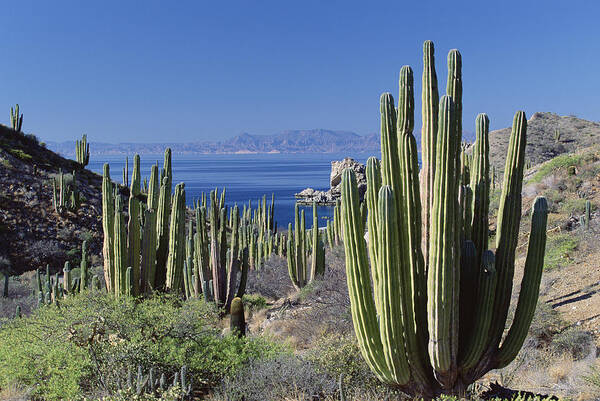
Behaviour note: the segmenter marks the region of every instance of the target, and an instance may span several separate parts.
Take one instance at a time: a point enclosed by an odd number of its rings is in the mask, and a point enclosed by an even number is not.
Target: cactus
[[[59,169],[58,176],[53,178],[53,205],[56,213],[61,216],[68,211],[76,212],[80,205],[80,200],[75,171],[73,171],[71,185],[67,184],[65,177],[61,169]]]
[[[322,239],[322,235],[319,233],[317,208],[316,203],[313,203],[313,223],[311,231],[312,237],[311,269],[311,280],[319,276],[323,276],[325,272],[325,252],[324,243]]]
[[[89,158],[90,154],[89,149],[89,145],[87,142],[87,135],[84,134],[81,140],[76,140],[76,160],[83,168],[89,164]]]
[[[553,137],[555,141],[555,143],[559,143],[561,138],[561,133],[559,129],[557,128],[555,128],[553,132]]]
[[[519,225],[527,123],[523,112],[516,113],[511,134],[500,203],[495,254],[488,249],[489,168],[488,117],[480,114],[477,119],[477,134],[472,160],[461,154],[462,106],[461,61],[459,52],[452,49],[447,60],[449,68],[447,92],[437,105],[437,85],[433,63],[433,43],[426,42],[424,48],[425,70],[423,76],[423,167],[419,181],[416,144],[412,131],[414,124],[413,79],[410,67],[403,67],[400,76],[400,92],[397,110],[389,93],[381,96],[381,164],[371,158],[367,164],[368,253],[364,237],[365,224],[362,219],[355,173],[350,168],[343,172],[341,218],[348,284],[353,322],[361,351],[370,367],[379,379],[409,394],[421,397],[432,397],[442,394],[464,394],[467,387],[490,370],[506,366],[515,358],[524,341],[536,307],[544,256],[548,207],[544,197],[534,200],[530,238],[516,314],[506,337],[502,342],[510,302]]]
[[[104,239],[103,242],[103,250],[104,272],[106,288],[109,293],[113,293],[115,286],[115,275],[114,252],[114,208],[115,204],[114,195],[114,187],[110,177],[110,167],[107,162],[103,167],[102,198],[102,215]]]
[[[12,129],[16,131],[17,132],[22,132],[23,115],[20,111],[19,104],[16,104],[15,108],[11,107],[10,114],[11,125]]]
[[[178,291],[182,289],[183,281],[183,266],[185,258],[185,194],[184,183],[179,183],[175,188],[171,213],[171,218],[169,240],[169,250],[167,264],[165,287],[167,291]]]
[[[87,241],[83,241],[82,246],[81,258],[80,267],[80,292],[82,292],[88,288],[89,276],[88,260],[87,251]],[[71,286],[70,279],[64,289],[70,291]]]
[[[244,314],[244,309],[242,300],[240,297],[236,297],[231,301],[230,314],[230,331],[236,334],[240,338],[245,335],[246,326]]]
[[[584,228],[584,229],[588,230],[591,218],[591,212],[592,206],[591,208],[591,203],[588,199],[585,204],[585,212],[581,219],[581,224]]]

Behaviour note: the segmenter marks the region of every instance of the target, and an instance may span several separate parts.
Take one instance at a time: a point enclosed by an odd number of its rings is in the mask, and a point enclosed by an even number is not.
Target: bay
[[[293,223],[295,199],[294,194],[308,187],[321,190],[328,189],[331,166],[331,161],[351,157],[364,164],[371,154],[342,154],[328,153],[326,154],[219,154],[185,155],[173,154],[172,159],[174,183],[185,182],[187,205],[192,206],[193,200],[200,198],[202,192],[208,193],[215,188],[226,188],[226,203],[230,207],[237,203],[241,209],[250,199],[254,208],[263,195],[267,195],[267,202],[270,203],[272,193],[275,197],[275,209],[274,216],[279,228],[286,229],[289,222]],[[125,159],[121,156],[104,155],[91,157],[87,168],[102,175],[103,163],[109,163],[112,181],[121,183]],[[149,178],[151,166],[157,162],[162,169],[163,155],[146,155],[141,156],[141,165],[142,179]],[[326,219],[333,217],[333,207],[323,206],[318,208],[320,228],[326,225]],[[305,211],[307,228],[312,227],[312,207],[302,207]],[[129,157],[129,174],[131,175],[133,160]]]

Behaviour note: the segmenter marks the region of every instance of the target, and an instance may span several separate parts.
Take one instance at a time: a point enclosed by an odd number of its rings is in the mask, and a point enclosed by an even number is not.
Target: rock
[[[361,199],[366,191],[366,171],[364,165],[351,158],[346,158],[340,161],[332,161],[330,177],[330,189],[326,191],[322,191],[311,188],[307,188],[294,195],[299,199],[297,203],[304,204],[311,204],[314,202],[321,205],[334,205],[341,195],[341,179],[344,169],[349,168],[353,169],[356,174],[359,192]]]
[[[330,164],[332,164],[330,176],[330,184],[331,188],[338,187],[341,182],[342,174],[346,168],[350,168],[354,170],[356,174],[357,181],[358,183],[365,182],[366,184],[365,165],[362,164],[351,158],[346,158],[341,161],[334,161]]]

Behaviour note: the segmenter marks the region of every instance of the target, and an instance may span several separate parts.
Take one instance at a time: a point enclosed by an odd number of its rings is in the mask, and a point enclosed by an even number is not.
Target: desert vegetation
[[[600,279],[597,207],[600,182],[600,152],[596,145],[541,160],[527,157],[528,121],[522,110],[515,114],[503,166],[493,165],[499,149],[491,149],[488,115],[477,116],[475,143],[462,142],[462,57],[456,49],[448,53],[448,82],[444,96],[439,95],[433,42],[424,43],[422,161],[419,165],[415,136],[414,77],[410,66],[400,69],[398,104],[389,92],[381,95],[381,159],[369,157],[366,167],[366,193],[361,198],[353,169],[345,170],[332,219],[320,228],[316,203],[312,209],[312,228],[307,229],[305,212],[296,205],[293,224],[282,230],[274,219],[276,197],[230,206],[225,187],[189,200],[184,183],[174,183],[172,151],[166,148],[163,163],[141,172],[140,155],[133,155],[131,177],[128,158],[120,184],[112,180],[110,165],[105,163],[101,177],[85,169],[91,157],[86,135],[76,142],[76,161],[59,158],[22,131],[23,118],[18,105],[11,109],[11,126],[0,129],[0,171],[2,180],[0,234],[8,236],[14,226],[26,226],[25,219],[9,202],[28,202],[33,221],[51,221],[52,230],[40,227],[46,238],[22,239],[34,256],[25,258],[27,269],[16,265],[15,250],[0,254],[2,293],[0,300],[0,399],[207,400],[392,400],[425,399],[454,400],[596,399],[600,394],[600,366],[597,358]],[[570,135],[568,130],[549,123],[548,146],[561,146]],[[27,171],[25,191],[17,187],[19,171]]]

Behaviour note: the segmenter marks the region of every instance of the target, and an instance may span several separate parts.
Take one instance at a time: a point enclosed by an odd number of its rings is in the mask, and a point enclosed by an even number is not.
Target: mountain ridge
[[[153,154],[162,153],[166,147],[170,147],[175,154],[224,154],[247,153],[337,153],[347,151],[379,151],[379,134],[360,135],[354,132],[322,129],[311,129],[309,130],[287,130],[272,134],[252,134],[245,132],[234,137],[219,141],[211,141],[176,143],[122,143],[114,144],[90,141],[90,151],[92,155],[129,154],[133,153],[146,154]],[[75,141],[67,141],[65,142],[47,142],[48,148],[65,156],[74,156]]]

